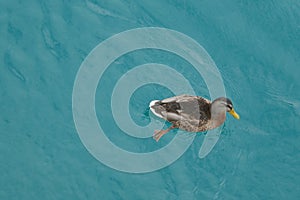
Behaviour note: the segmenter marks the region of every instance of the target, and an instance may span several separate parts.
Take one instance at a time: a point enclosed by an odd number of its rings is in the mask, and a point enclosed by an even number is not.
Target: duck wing
[[[159,101],[155,101],[152,105],[150,103],[150,108],[153,113],[158,116],[162,118],[171,122],[180,121],[189,121],[198,126],[199,126],[200,122],[207,121],[210,117],[210,106],[211,102],[203,97],[186,95],[179,95],[181,96],[176,96]]]

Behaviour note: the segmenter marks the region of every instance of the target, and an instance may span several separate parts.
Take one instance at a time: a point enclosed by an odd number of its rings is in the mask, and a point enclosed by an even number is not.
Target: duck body
[[[179,95],[181,96],[176,96],[162,100],[155,100],[150,103],[149,107],[153,114],[159,117],[172,123],[172,126],[166,130],[158,131],[154,134],[154,139],[159,140],[161,136],[170,130],[174,128],[179,128],[186,131],[191,132],[201,132],[213,129],[223,124],[226,118],[226,112],[234,113],[236,118],[239,118],[237,114],[233,111],[232,102],[228,99],[224,97],[220,97],[212,102],[202,97],[198,96],[184,95]]]

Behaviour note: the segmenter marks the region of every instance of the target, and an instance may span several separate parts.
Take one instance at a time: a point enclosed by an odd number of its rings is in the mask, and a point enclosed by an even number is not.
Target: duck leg
[[[172,126],[165,130],[155,130],[154,132],[153,139],[157,140],[155,141],[158,142],[161,137],[165,134],[169,132],[171,130],[175,128],[176,128],[176,127],[172,125]]]

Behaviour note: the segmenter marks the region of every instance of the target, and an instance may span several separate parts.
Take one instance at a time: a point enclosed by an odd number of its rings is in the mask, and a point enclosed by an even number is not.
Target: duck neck
[[[218,105],[212,104],[211,107],[211,128],[215,128],[223,124],[226,118],[226,111],[223,107]]]

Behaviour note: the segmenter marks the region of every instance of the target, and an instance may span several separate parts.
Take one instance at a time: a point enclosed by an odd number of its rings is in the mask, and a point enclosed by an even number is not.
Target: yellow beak
[[[229,112],[234,118],[239,119],[241,118],[239,116],[234,110],[233,108],[230,112],[229,110]]]

